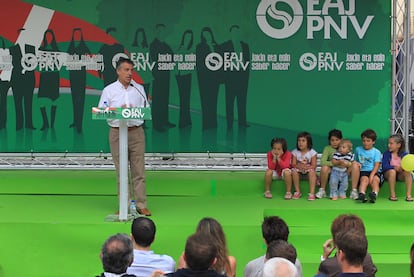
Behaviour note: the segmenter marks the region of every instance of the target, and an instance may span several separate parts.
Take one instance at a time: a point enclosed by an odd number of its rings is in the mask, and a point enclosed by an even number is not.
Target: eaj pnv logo
[[[374,15],[360,15],[356,16],[356,10],[355,0],[312,0],[302,1],[305,5],[302,7],[299,0],[262,0],[257,7],[256,16],[257,23],[261,30],[268,36],[277,39],[283,39],[291,36],[298,32],[304,22],[306,22],[306,39],[314,39],[314,33],[322,32],[324,39],[331,39],[332,34],[336,34],[340,39],[347,39],[350,32],[355,32],[359,39],[363,39],[370,25],[374,18]],[[306,4],[306,13],[302,11]]]
[[[303,20],[303,11],[301,6],[298,0],[285,1],[275,0],[262,0],[259,4],[257,9],[256,16],[257,22],[260,28],[264,33],[270,37],[277,39],[287,38],[291,36],[297,32],[301,25]],[[290,8],[290,13],[284,10],[278,10],[276,6],[277,6],[278,2],[282,2],[286,4],[288,8]],[[281,23],[282,27],[280,29],[274,25],[277,22]]]

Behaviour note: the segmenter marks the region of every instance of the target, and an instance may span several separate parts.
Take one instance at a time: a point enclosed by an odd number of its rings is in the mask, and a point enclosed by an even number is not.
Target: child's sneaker
[[[308,199],[308,201],[314,201],[316,199],[314,194],[309,194]]]
[[[331,200],[335,201],[338,200],[338,197],[334,196],[330,198],[332,199]]]
[[[358,196],[357,200],[362,201],[364,204],[367,200],[365,196],[365,193],[360,192]]]
[[[348,198],[344,195],[341,195],[340,194],[339,199],[345,199]]]
[[[351,192],[349,197],[352,199],[356,200],[357,198],[358,200],[358,196],[359,196],[356,189],[353,189]]]
[[[370,192],[369,195],[370,201],[371,203],[375,203],[376,202],[377,194],[374,192]]]
[[[302,195],[300,192],[295,192],[292,198],[292,199],[296,200],[300,198]]]
[[[316,196],[316,198],[320,199],[326,197],[326,193],[324,189],[322,188],[320,188],[318,192],[317,192],[315,196]]]

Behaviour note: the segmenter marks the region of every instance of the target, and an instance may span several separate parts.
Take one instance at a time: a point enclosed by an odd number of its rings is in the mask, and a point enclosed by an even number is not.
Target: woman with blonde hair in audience
[[[228,277],[235,277],[236,273],[236,260],[234,256],[229,256],[228,251],[225,235],[222,227],[220,223],[215,219],[206,217],[206,218],[201,219],[196,228],[196,233],[202,234],[203,236],[208,237],[215,245],[217,249],[216,263],[214,264],[212,268],[219,273],[227,276]],[[178,268],[186,267],[186,265],[182,255],[181,255],[178,266]]]

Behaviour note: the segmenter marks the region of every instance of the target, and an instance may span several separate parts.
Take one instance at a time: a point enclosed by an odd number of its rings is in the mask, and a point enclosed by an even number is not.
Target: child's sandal
[[[409,196],[407,196],[406,199],[407,202],[413,202],[413,199],[411,195]]]
[[[270,199],[272,198],[272,195],[270,191],[266,191],[264,194],[264,197]]]
[[[398,198],[395,196],[390,196],[388,199],[391,201],[398,201]]]
[[[290,192],[286,192],[284,198],[286,200],[291,200],[292,198],[292,193]]]

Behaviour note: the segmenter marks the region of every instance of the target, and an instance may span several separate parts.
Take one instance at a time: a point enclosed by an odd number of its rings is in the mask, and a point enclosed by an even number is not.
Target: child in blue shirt
[[[374,147],[377,137],[376,132],[371,129],[367,129],[361,133],[362,145],[357,147],[355,151],[355,164],[359,169],[360,173],[359,182],[359,191],[358,200],[363,202],[367,202],[366,193],[368,186],[372,187],[371,188],[371,192],[369,194],[370,202],[375,203],[379,190],[380,186],[382,183],[382,177],[379,172],[381,161],[381,152]]]

